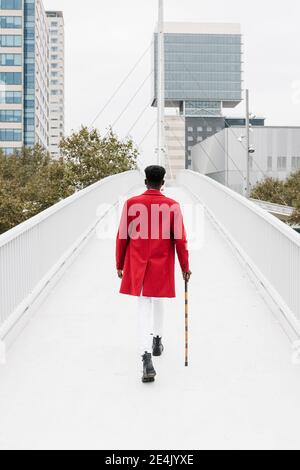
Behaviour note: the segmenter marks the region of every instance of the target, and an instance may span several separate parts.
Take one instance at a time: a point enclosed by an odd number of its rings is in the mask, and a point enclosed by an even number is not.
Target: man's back
[[[188,255],[186,237],[180,207],[177,202],[163,195],[159,190],[150,189],[144,193],[129,199],[124,207],[117,239],[117,269],[124,269],[124,273],[130,274],[123,277],[121,292],[132,295],[140,295],[143,286],[144,295],[152,297],[175,297],[175,291],[174,274],[175,246],[183,272],[187,272],[189,268],[188,263]]]

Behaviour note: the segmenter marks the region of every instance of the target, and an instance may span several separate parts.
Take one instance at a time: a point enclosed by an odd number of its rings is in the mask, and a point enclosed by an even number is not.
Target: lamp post
[[[250,198],[251,193],[250,182],[250,122],[249,101],[249,91],[250,90],[246,89],[246,183],[245,194],[247,198]]]
[[[158,9],[158,40],[157,69],[157,105],[158,115],[157,119],[158,121],[157,143],[158,153],[157,157],[159,165],[164,166],[165,164],[165,90],[164,49],[164,5],[163,0],[159,0]]]

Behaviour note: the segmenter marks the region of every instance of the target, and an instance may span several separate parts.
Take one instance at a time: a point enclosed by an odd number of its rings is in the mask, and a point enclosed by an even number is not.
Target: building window
[[[9,141],[13,142],[14,141],[18,142],[22,140],[22,131],[19,129],[0,129],[0,141],[5,141],[9,142]]]
[[[0,9],[7,10],[21,10],[22,8],[22,0],[0,0]]]
[[[193,127],[188,127],[188,132],[193,132]]]
[[[193,136],[188,136],[188,141],[191,142],[194,140]]]
[[[273,167],[273,160],[272,156],[268,156],[267,163],[267,169],[268,171],[272,171]]]
[[[0,47],[21,47],[22,45],[22,36],[20,35],[0,35]]]
[[[297,157],[293,156],[292,159],[292,170],[300,170],[300,157]]]
[[[22,83],[22,73],[16,72],[0,72],[0,84],[11,85],[21,85]]]
[[[15,123],[18,122],[22,122],[22,114],[21,110],[0,110],[0,122],[11,122]]]
[[[51,23],[51,27],[57,27],[58,26],[58,22],[56,21],[52,21]]]
[[[8,147],[4,148],[0,148],[0,152],[1,150],[6,156],[8,155],[12,155],[18,151],[18,149],[11,147]]]
[[[212,127],[208,126],[207,128],[207,132],[212,132],[213,128],[212,130]]]
[[[18,16],[0,16],[0,28],[5,29],[18,29],[22,27],[22,17]]]
[[[7,91],[4,91],[0,92],[0,104],[21,104],[22,102],[22,94],[21,92]]]
[[[203,141],[203,137],[199,136],[198,135],[197,140],[198,142],[202,142]]]
[[[203,132],[203,127],[197,127],[197,132]]]
[[[277,160],[277,168],[278,170],[282,170],[282,171],[287,169],[287,157],[278,157]]]
[[[22,55],[20,54],[0,54],[0,65],[3,66],[21,66],[22,64]]]

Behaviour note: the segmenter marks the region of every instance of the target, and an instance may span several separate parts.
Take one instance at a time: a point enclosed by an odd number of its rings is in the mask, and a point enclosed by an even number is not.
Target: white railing
[[[142,180],[139,171],[131,171],[109,177],[71,196],[0,236],[0,340],[4,338],[7,333],[14,325],[28,308],[30,304],[39,294],[47,284],[51,278],[88,235],[95,228],[101,217],[97,211],[101,204],[116,204],[120,196],[126,194],[133,188],[141,184]]]
[[[295,330],[299,335],[300,329],[300,236],[291,228],[247,199],[208,177],[191,171],[183,171],[178,174],[178,182],[196,195],[217,223],[228,236],[259,279]]]
[[[278,204],[268,202],[259,200],[257,199],[251,199],[252,203],[253,202],[263,209],[271,213],[272,213],[289,217],[293,215],[294,209],[294,208],[290,206],[286,206]]]

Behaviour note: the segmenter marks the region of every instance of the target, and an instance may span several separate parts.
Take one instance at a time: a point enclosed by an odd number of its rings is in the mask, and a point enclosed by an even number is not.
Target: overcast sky
[[[44,0],[46,9],[60,9],[64,11],[66,34],[66,130],[78,129],[81,124],[90,125],[100,110],[151,42],[157,16],[157,0],[86,0],[79,2],[72,0]],[[217,22],[240,22],[242,27],[244,47],[243,79],[251,94],[251,111],[257,115],[266,116],[268,125],[300,125],[300,30],[299,26],[300,4],[299,0],[287,0],[283,3],[258,0],[243,2],[239,0],[214,0],[210,2],[198,0],[165,0],[165,21]],[[103,131],[117,119],[124,108],[151,70],[151,57],[149,52],[135,72],[95,124]],[[124,115],[119,119],[115,130],[123,137],[127,134],[138,116],[150,101],[151,80],[148,80]],[[141,141],[155,120],[155,112],[149,109],[130,133],[138,144]],[[155,139],[155,127],[141,146],[145,162],[151,161]],[[228,114],[237,115],[244,114],[244,102],[234,110],[228,110]]]

